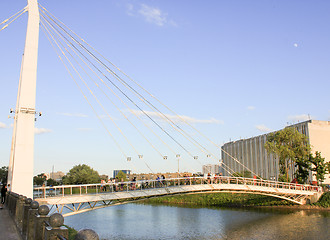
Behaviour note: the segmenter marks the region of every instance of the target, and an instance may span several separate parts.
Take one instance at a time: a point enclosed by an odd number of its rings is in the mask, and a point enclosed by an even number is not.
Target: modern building
[[[202,173],[205,175],[210,174],[208,173],[212,174],[212,175],[221,173],[221,168],[219,164],[206,164],[208,165],[203,165],[202,169]]]
[[[65,176],[65,173],[64,173],[60,171],[56,171],[58,172],[53,172],[46,174],[46,179],[50,179],[50,178],[58,182],[61,181],[63,176]]]
[[[248,168],[263,179],[277,180],[279,173],[279,165],[278,161],[273,154],[268,154],[264,146],[267,140],[268,134],[258,136],[247,139],[242,139],[226,143],[222,147],[222,152],[221,154],[224,167],[228,169],[232,172],[242,172],[246,170],[242,165],[246,166]],[[287,126],[296,128],[301,133],[307,136],[312,149],[312,153],[319,151],[326,162],[330,162],[330,121],[310,120],[303,122]],[[326,184],[330,184],[330,175],[327,173],[324,183]],[[292,168],[290,173],[290,178],[293,179],[294,169]],[[227,171],[222,170],[224,175],[228,175]],[[316,179],[311,177],[311,181]]]

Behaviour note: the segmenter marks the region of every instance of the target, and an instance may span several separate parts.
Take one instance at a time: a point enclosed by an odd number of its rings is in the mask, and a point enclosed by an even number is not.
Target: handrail
[[[5,205],[8,210],[9,214],[13,219],[13,223],[15,224],[19,234],[21,235],[20,239],[39,239],[48,240],[53,239],[64,240],[68,240],[69,230],[64,224],[64,219],[63,215],[59,213],[54,213],[48,216],[50,208],[46,205],[39,206],[38,202],[32,201],[32,199],[26,197],[13,192],[8,191],[6,194],[6,198]],[[75,239],[99,239],[98,235],[93,230],[89,229],[82,229],[76,235]],[[40,214],[35,214],[37,212]]]
[[[62,185],[58,186],[36,187],[34,188],[35,198],[44,198],[62,195],[63,196],[67,195],[88,194],[94,193],[95,194],[107,192],[112,192],[133,191],[156,188],[165,188],[170,186],[189,185],[216,184],[224,184],[247,185],[252,185],[275,188],[289,189],[294,190],[318,192],[322,191],[321,187],[316,186],[291,183],[251,178],[237,177],[220,176],[204,177],[191,177],[174,178],[154,180],[142,180],[122,182],[108,183],[85,184],[77,185]]]

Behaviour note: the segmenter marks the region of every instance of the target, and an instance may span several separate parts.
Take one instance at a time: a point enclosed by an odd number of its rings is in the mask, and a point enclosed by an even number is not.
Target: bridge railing
[[[178,186],[191,185],[216,184],[226,184],[247,185],[251,185],[265,187],[286,189],[295,190],[319,192],[323,190],[320,187],[316,186],[274,181],[268,180],[249,178],[237,177],[218,176],[214,177],[189,177],[165,179],[153,180],[142,180],[125,182],[105,183],[92,184],[72,185],[49,186],[45,187],[34,187],[34,198],[43,198],[64,196],[73,195],[96,194],[120,192],[138,191],[150,189],[165,188]]]
[[[18,231],[21,236],[20,239],[29,240],[69,240],[69,232],[68,228],[64,224],[64,218],[62,214],[58,213],[49,214],[50,210],[47,205],[43,205],[39,206],[39,203],[31,199],[13,192],[7,192],[6,195],[5,207],[8,211],[13,220],[13,224],[15,224]],[[90,229],[81,229],[74,238],[76,239],[94,240],[99,238],[96,232]],[[13,237],[12,239],[17,238]]]

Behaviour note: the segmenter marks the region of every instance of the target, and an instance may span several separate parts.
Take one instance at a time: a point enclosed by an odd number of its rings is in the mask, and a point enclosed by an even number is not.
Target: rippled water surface
[[[230,210],[226,209],[192,208],[155,205],[129,204],[125,205],[113,206],[80,214],[65,218],[65,224],[73,227],[78,230],[84,228],[90,228],[96,231],[102,239],[126,240],[145,239],[208,239],[212,240],[229,239],[253,239],[257,240],[272,239],[276,240],[305,239],[330,239],[330,212],[322,211],[308,211],[304,210],[296,211],[260,209],[246,210],[238,209]]]

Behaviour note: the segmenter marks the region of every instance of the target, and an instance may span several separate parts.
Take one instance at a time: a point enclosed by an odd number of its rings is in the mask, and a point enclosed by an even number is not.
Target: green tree
[[[80,164],[73,167],[66,176],[63,177],[63,184],[84,184],[99,183],[100,181],[100,177],[97,171],[93,170],[90,166],[84,164],[80,165]]]
[[[317,181],[319,185],[324,181],[326,172],[327,172],[327,165],[325,162],[325,158],[322,158],[320,152],[316,151],[314,157],[311,153],[309,159],[312,165],[312,166],[311,170],[314,172],[313,175],[316,176]]]
[[[310,164],[311,166],[309,159],[302,158],[304,159],[296,159],[296,164],[295,162],[296,169],[295,176],[297,180],[298,183],[305,183],[307,180],[309,176]]]
[[[8,173],[8,167],[6,166],[2,166],[4,167],[0,168],[0,182],[3,183],[7,183]]]
[[[328,175],[329,173],[330,175],[330,162],[327,162],[326,165]]]
[[[42,174],[39,174],[33,178],[34,185],[39,185],[39,186],[44,184],[45,180],[46,182],[46,177],[44,173],[40,173]]]
[[[121,171],[119,171],[116,177],[116,179],[118,179],[120,181],[127,181],[127,177],[125,173]]]
[[[108,175],[102,174],[104,175],[100,175],[100,179],[105,181],[106,182],[107,182],[109,178]]]
[[[265,147],[268,153],[274,153],[279,160],[279,168],[280,172],[279,179],[281,181],[290,181],[289,176],[289,170],[294,166],[296,166],[295,176],[300,183],[304,183],[308,177],[308,166],[310,150],[310,146],[308,142],[308,138],[303,134],[298,132],[295,128],[287,127],[280,131],[275,132],[268,135],[267,140]]]
[[[47,181],[47,186],[58,186],[59,184],[60,183],[55,180],[51,178],[50,177]]]

